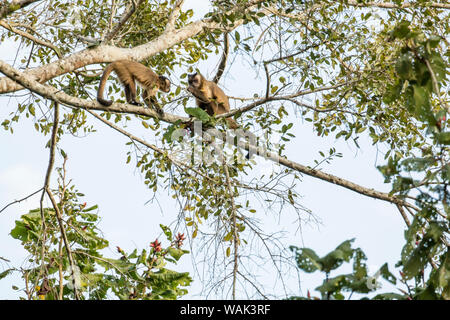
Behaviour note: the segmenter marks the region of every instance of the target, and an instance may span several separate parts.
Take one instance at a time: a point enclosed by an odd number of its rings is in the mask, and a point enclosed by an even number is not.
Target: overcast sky
[[[102,218],[99,228],[110,242],[109,256],[116,256],[115,248],[116,244],[127,250],[148,248],[149,242],[160,236],[159,223],[168,224],[174,221],[178,212],[173,200],[161,189],[158,195],[159,203],[145,203],[154,196],[144,185],[142,177],[132,164],[126,165],[127,139],[90,117],[89,121],[98,131],[86,137],[64,136],[59,144],[69,156],[68,173],[80,192],[85,194],[88,205],[99,204],[99,214]],[[290,212],[284,213],[280,216],[268,216],[259,211],[268,231],[284,230],[290,233],[285,239],[286,246],[293,245],[311,247],[320,255],[327,253],[343,241],[352,238],[356,238],[355,245],[361,247],[369,258],[368,263],[373,273],[387,261],[392,270],[399,257],[403,241],[404,223],[395,207],[387,203],[369,198],[320,180],[305,176],[296,191],[302,195],[301,204],[312,210],[322,223],[303,225],[300,233],[295,222],[296,216]],[[332,138],[317,137],[309,123],[291,117],[295,123],[296,138],[287,146],[287,158],[305,165],[314,165],[313,160],[319,159],[318,152],[334,147],[344,156],[321,168],[325,171],[370,188],[388,192],[390,186],[383,183],[383,177],[375,167],[384,163],[383,158],[364,135],[358,140],[362,149],[357,149],[350,143]],[[0,130],[0,208],[12,201],[23,197],[39,189],[43,184],[48,158],[48,149],[43,148],[49,139],[34,131],[32,120],[22,117],[18,125],[14,125],[14,134]],[[18,241],[11,238],[9,234],[19,216],[39,206],[39,195],[11,207],[0,215],[0,256],[9,259],[14,266],[26,265],[26,254]],[[235,96],[249,96],[260,89],[263,93],[264,85],[251,70],[246,62],[241,62],[238,57],[227,71],[222,83],[226,93]],[[186,298],[199,299],[204,297],[199,277],[194,272],[192,256],[185,256],[175,269],[179,271],[189,271],[195,280]],[[9,277],[0,281],[0,299],[16,298],[20,295],[11,289],[12,284],[22,287],[22,283],[18,277]],[[16,98],[0,97],[0,122],[18,107]],[[303,294],[319,285],[322,278],[302,273]],[[5,42],[0,45],[0,58],[11,63],[15,53],[13,44]],[[198,18],[208,10],[204,1],[187,1],[184,8],[192,7]],[[199,63],[198,67],[206,76],[214,74],[217,59]],[[278,284],[266,290],[282,296],[284,293]],[[137,127],[129,126],[130,131],[144,137],[144,131]],[[298,293],[298,283],[289,283],[290,294]],[[0,263],[0,272],[7,267]],[[61,159],[57,158],[57,165],[61,165]],[[268,285],[273,285],[273,281],[267,281]]]

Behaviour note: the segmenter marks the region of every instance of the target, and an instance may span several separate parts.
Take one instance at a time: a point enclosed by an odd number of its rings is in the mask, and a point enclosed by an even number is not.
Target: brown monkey
[[[136,81],[145,88],[143,93],[144,101],[148,100],[148,104],[156,104],[155,96],[157,91],[160,90],[164,92],[169,92],[171,83],[170,80],[163,76],[159,76],[149,68],[138,62],[126,60],[121,60],[109,64],[105,69],[100,81],[97,97],[98,102],[103,105],[108,106],[112,104],[112,100],[105,100],[103,97],[103,93],[107,79],[112,71],[116,73],[120,81],[123,85],[125,89],[125,93],[127,102],[134,105],[142,105],[136,99]]]
[[[228,98],[223,91],[215,82],[206,80],[200,73],[195,73],[188,76],[188,91],[192,93],[196,99],[197,106],[207,112],[211,116],[222,114],[230,111],[229,99]],[[232,129],[238,129],[239,125],[231,118],[226,118],[228,126]],[[256,143],[256,137],[253,133],[247,132],[247,133]],[[248,152],[245,158],[250,159],[250,152]]]
[[[218,85],[212,81],[206,80],[199,72],[194,74],[188,75],[188,91],[192,93],[196,99],[197,106],[207,112],[211,116],[222,114],[230,111],[229,99]],[[229,127],[233,129],[237,129],[239,127],[235,121],[231,118],[226,118]]]

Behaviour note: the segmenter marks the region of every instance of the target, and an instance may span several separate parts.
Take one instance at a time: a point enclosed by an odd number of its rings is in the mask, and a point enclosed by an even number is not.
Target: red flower
[[[159,240],[157,238],[155,241],[150,243],[150,246],[153,247],[156,252],[158,252],[162,251],[161,243],[157,241]]]
[[[175,240],[175,243],[178,248],[182,246],[183,245],[183,241],[186,239],[184,233],[182,234],[178,233]]]

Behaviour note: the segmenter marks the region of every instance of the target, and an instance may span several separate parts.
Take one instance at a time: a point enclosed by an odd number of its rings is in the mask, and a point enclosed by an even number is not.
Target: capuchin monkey
[[[207,80],[199,73],[195,73],[188,76],[188,81],[189,85],[187,90],[193,94],[196,99],[196,103],[198,107],[206,111],[209,115],[213,117],[220,114],[226,113],[230,111],[230,106],[228,98],[223,91],[217,84],[212,81]],[[239,128],[236,122],[231,118],[226,118],[227,124],[231,129],[235,129]]]
[[[155,96],[158,90],[165,92],[169,92],[171,83],[169,79],[163,76],[158,75],[149,68],[138,62],[126,60],[121,60],[109,64],[105,69],[100,81],[97,96],[97,100],[101,105],[109,106],[112,104],[112,100],[105,100],[103,97],[103,92],[108,78],[111,72],[114,71],[125,89],[125,94],[127,102],[134,105],[143,105],[136,100],[136,82],[140,84],[144,89],[143,97],[147,104],[156,106],[158,111],[162,111],[156,101]]]
[[[200,73],[195,73],[188,76],[189,87],[186,89],[194,95],[198,107],[206,111],[208,115],[213,116],[229,112],[230,110],[230,106],[228,96],[223,91],[215,82],[206,80]],[[231,118],[226,118],[226,121],[230,129],[237,129],[241,127]],[[250,132],[247,133],[256,144],[256,136]],[[250,159],[250,152],[247,152],[246,158]]]

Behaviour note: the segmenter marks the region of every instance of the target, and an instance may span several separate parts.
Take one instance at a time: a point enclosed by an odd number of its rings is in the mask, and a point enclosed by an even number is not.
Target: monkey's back
[[[115,71],[118,77],[128,84],[132,84],[133,80],[138,82],[142,85],[148,87],[153,86],[158,80],[157,74],[147,67],[141,63],[129,60],[122,60],[115,62],[113,62]]]

